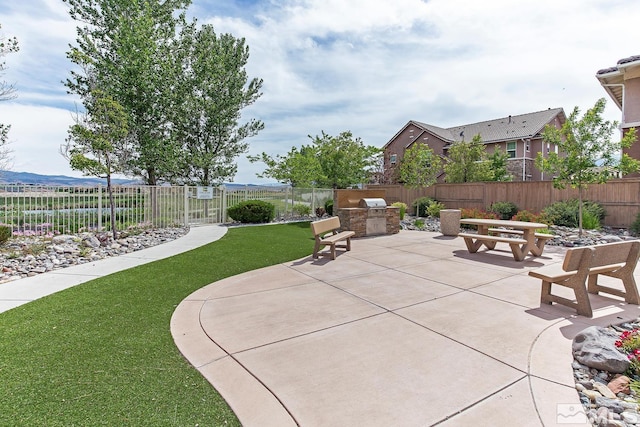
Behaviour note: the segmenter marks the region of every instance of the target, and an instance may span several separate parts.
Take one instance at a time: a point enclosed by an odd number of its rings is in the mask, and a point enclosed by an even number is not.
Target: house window
[[[396,164],[397,162],[397,154],[391,154],[390,157],[390,163],[392,164]]]
[[[528,139],[526,142],[526,152],[530,152],[530,142]]]
[[[507,152],[508,158],[515,158],[516,156],[516,142],[514,141],[510,141],[512,142],[507,142]]]

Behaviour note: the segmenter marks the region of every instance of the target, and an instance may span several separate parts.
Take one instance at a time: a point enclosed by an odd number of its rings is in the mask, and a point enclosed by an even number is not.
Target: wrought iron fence
[[[113,191],[114,205],[114,216],[118,229],[145,226],[162,227],[220,223],[228,222],[227,208],[245,200],[263,200],[274,204],[277,219],[315,212],[315,208],[324,206],[325,202],[333,199],[333,191],[329,189],[302,189],[285,186],[261,187],[257,186],[227,187],[115,186]],[[0,223],[11,226],[14,233],[34,234],[59,233],[74,233],[93,230],[109,230],[111,226],[111,212],[108,194],[104,186],[92,187],[37,186],[27,185],[0,185]]]

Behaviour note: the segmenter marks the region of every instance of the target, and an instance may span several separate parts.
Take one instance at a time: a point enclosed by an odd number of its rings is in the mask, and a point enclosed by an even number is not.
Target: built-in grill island
[[[398,233],[400,229],[399,218],[399,208],[388,206],[384,198],[384,190],[335,190],[334,201],[334,213],[337,209],[337,214],[340,220],[342,229],[354,231],[356,237],[372,236]]]

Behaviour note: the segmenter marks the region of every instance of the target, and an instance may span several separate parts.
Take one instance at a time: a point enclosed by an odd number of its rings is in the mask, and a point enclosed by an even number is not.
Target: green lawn
[[[163,426],[204,426],[239,425],[237,418],[219,395],[200,374],[183,359],[173,342],[170,330],[170,319],[175,308],[189,294],[209,283],[247,271],[307,256],[313,251],[313,240],[308,223],[232,228],[223,238],[206,246],[166,259],[107,276],[78,286],[0,314],[0,426],[97,426],[102,425]]]

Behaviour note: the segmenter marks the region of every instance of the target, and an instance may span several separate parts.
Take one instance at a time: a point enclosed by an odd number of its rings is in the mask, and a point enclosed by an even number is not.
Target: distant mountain
[[[96,186],[101,184],[106,186],[106,179],[102,179],[89,177],[71,177],[60,175],[45,175],[26,172],[0,171],[0,184],[25,185],[60,186]],[[265,187],[272,188],[285,186],[281,184],[247,184],[225,183],[224,186],[229,189],[249,187],[254,188]],[[112,184],[117,185],[145,185],[141,180],[123,179],[112,179]]]
[[[0,171],[0,184],[33,185],[58,186],[95,186],[101,184],[106,186],[106,179],[102,179],[89,177],[71,177],[60,175],[44,175],[26,172]],[[112,183],[116,185],[136,185],[141,184],[141,180],[121,179],[112,179]]]

